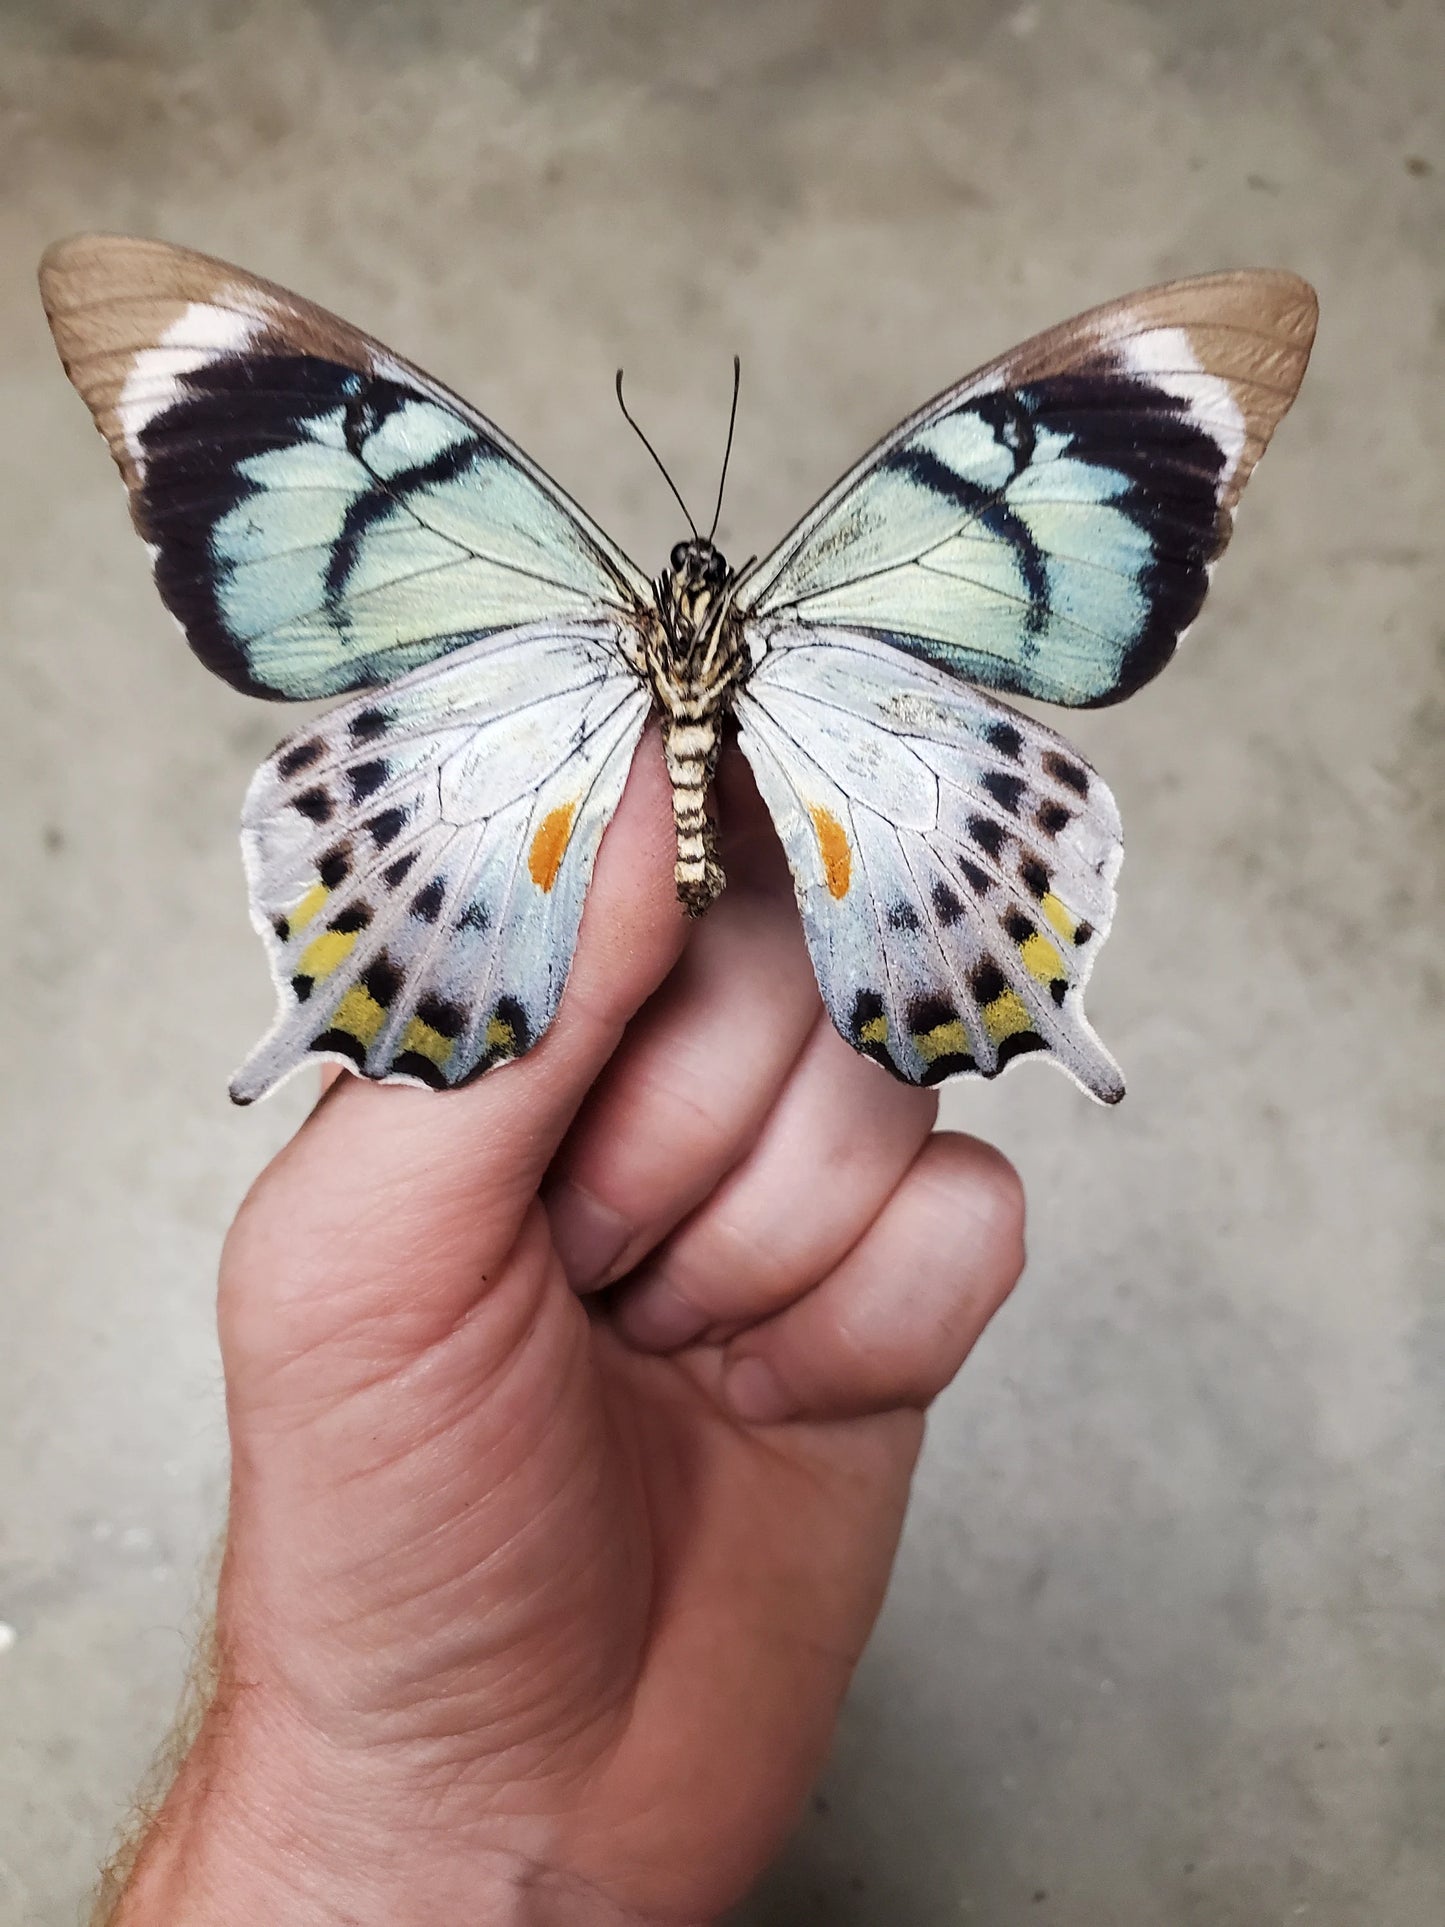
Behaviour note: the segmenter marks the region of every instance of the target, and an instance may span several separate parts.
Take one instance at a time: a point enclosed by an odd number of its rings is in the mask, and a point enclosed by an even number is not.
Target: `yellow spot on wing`
[[[889,1022],[886,1015],[879,1015],[868,1020],[862,1025],[858,1033],[860,1041],[865,1044],[876,1045],[886,1045],[889,1035]]]
[[[365,1045],[371,1045],[385,1023],[386,1011],[361,985],[353,985],[340,1000],[331,1019],[331,1024],[349,1034]]]
[[[1029,1011],[1016,991],[1007,989],[982,1008],[981,1016],[989,1038],[996,1044],[1010,1036],[1033,1028],[1033,1022]]]
[[[330,893],[326,885],[317,881],[289,914],[288,922],[292,932],[299,931],[315,917]]]
[[[927,1032],[914,1034],[914,1044],[925,1063],[931,1063],[944,1056],[970,1055],[971,1047],[967,1032],[961,1020],[956,1018],[936,1026]]]
[[[1039,932],[1034,932],[1020,946],[1021,959],[1029,973],[1040,983],[1046,985],[1056,980],[1065,978],[1067,974],[1060,954],[1053,944]]]
[[[324,978],[336,969],[345,959],[355,945],[359,932],[326,931],[310,943],[299,959],[297,968],[300,973],[316,979]]]
[[[1060,900],[1050,892],[1044,896],[1041,902],[1041,908],[1049,923],[1064,941],[1072,941],[1077,924],[1075,920]]]
[[[529,871],[534,882],[544,893],[553,890],[569,841],[577,805],[575,800],[550,811],[544,818],[533,837],[528,858]]]
[[[515,1033],[512,1025],[495,1016],[488,1021],[484,1040],[487,1051],[500,1051],[511,1053],[515,1047]]]
[[[843,827],[831,812],[820,806],[808,806],[822,859],[827,889],[836,900],[847,895],[851,878],[851,850]]]
[[[415,1052],[427,1058],[440,1068],[444,1067],[454,1047],[454,1040],[447,1038],[420,1018],[413,1015],[404,1029],[399,1040],[398,1053]]]

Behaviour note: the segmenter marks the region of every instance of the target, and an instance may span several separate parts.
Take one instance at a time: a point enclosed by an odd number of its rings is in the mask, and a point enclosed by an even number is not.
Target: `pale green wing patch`
[[[1076,706],[1118,700],[1158,673],[1202,604],[1212,564],[1228,540],[1237,497],[1302,379],[1316,322],[1313,293],[1292,275],[1245,271],[1177,283],[1124,299],[1051,330],[950,390],[897,429],[822,501],[743,585],[738,604],[756,623],[843,626],[870,633],[985,687]]]
[[[159,589],[203,662],[247,692],[291,699],[322,697],[389,681],[480,636],[531,622],[571,622],[609,610],[633,621],[652,599],[648,580],[499,429],[441,385],[334,315],[228,264],[158,243],[89,235],[50,250],[42,267],[42,295],[68,373],[91,408],[129,485],[133,517],[151,549]]]

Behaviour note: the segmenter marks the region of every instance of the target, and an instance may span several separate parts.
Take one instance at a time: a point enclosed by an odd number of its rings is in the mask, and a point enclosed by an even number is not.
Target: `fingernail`
[[[667,1288],[647,1286],[627,1296],[617,1311],[617,1324],[623,1336],[643,1350],[669,1351],[680,1348],[700,1336],[711,1321],[706,1314]]]
[[[728,1402],[736,1416],[749,1423],[760,1424],[776,1423],[795,1415],[796,1403],[768,1364],[758,1357],[745,1357],[733,1363],[724,1374],[724,1387]]]
[[[575,1291],[584,1292],[600,1286],[630,1240],[631,1227],[620,1214],[575,1183],[561,1180],[547,1195],[546,1204],[554,1246],[563,1264],[569,1283]]]

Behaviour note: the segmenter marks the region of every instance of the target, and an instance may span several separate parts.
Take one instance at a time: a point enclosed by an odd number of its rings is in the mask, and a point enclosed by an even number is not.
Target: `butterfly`
[[[729,718],[787,854],[823,1003],[846,1041],[908,1084],[996,1074],[1024,1053],[1046,1054],[1102,1102],[1123,1096],[1122,1075],[1083,1014],[1083,990],[1113,915],[1122,836],[1109,788],[1063,739],[1000,697],[1085,707],[1121,700],[1158,674],[1198,611],[1242,488],[1301,383],[1317,320],[1314,292],[1290,273],[1251,270],[1178,281],[1103,306],[1041,334],[941,394],[887,435],[764,560],[736,570],[695,527],[653,582],[488,419],[392,351],[304,299],[207,256],[152,241],[85,235],[51,248],[41,267],[42,295],[63,362],[119,463],[162,596],[204,664],[245,692],[285,700],[346,698],[284,742],[256,773],[244,802],[242,840],[252,913],[278,990],[279,1014],[230,1087],[238,1103],[260,1097],[304,1062],[337,1058],[368,1078],[452,1089],[529,1050],[553,1021],[570,967],[596,853],[649,715],[658,712],[676,819],[676,895],[700,915],[724,887],[707,795]]]

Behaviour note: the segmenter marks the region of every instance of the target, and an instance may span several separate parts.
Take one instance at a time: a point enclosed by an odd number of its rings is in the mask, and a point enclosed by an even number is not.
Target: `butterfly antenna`
[[[699,539],[699,532],[687,506],[655,448],[628,409],[623,394],[623,371],[619,368],[616,377],[616,390],[618,402],[624,417],[649,453],[683,512],[695,539]]]
[[[714,515],[708,537],[709,544],[715,535],[719,520],[732,445],[738,405],[740,382],[740,358],[735,354],[733,359],[734,371],[734,382],[727,438]]]

